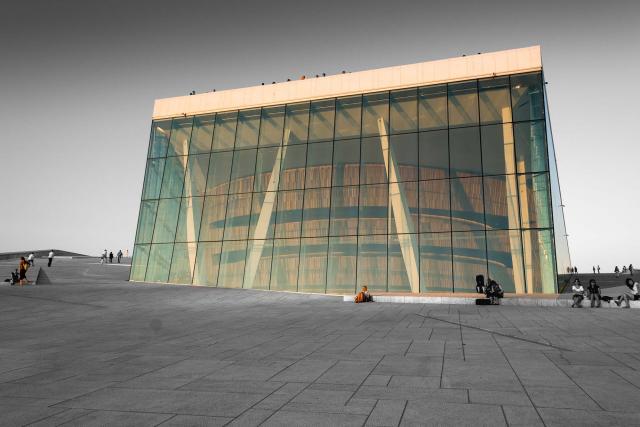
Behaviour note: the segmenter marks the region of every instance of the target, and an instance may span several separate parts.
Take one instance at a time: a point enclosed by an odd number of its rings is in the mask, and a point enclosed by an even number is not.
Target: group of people
[[[35,265],[35,256],[34,252],[30,252],[26,259],[24,256],[20,257],[18,268],[15,273],[12,273],[12,278],[11,282],[14,282],[22,286],[30,283],[26,276],[27,270],[31,267]],[[53,250],[51,250],[48,255],[48,267],[51,267],[55,254]]]
[[[621,271],[618,266],[615,266],[614,271],[614,272],[616,275],[616,277],[619,277],[620,273],[625,274],[628,272],[632,277],[635,269],[631,263],[628,267],[628,269],[626,265],[623,265],[623,267]]]
[[[101,253],[100,264],[104,264],[108,261],[109,263],[113,263],[114,255],[113,251],[108,252],[105,248],[102,254]],[[115,256],[117,260],[117,263],[120,263],[122,258],[124,255],[122,251],[123,250],[118,250],[117,254]]]
[[[600,289],[600,288],[595,279],[590,279],[586,291],[577,277],[572,285],[573,297],[573,303],[571,307],[578,308],[582,308],[582,302],[585,298],[585,295],[590,301],[590,306],[598,308],[601,307],[601,300],[609,303],[612,299],[618,307],[621,307],[623,300],[625,304],[623,308],[630,308],[630,301],[635,301],[640,299],[640,285],[630,277],[625,280],[625,284],[628,289],[622,294],[618,296],[614,301],[612,297],[602,295]]]

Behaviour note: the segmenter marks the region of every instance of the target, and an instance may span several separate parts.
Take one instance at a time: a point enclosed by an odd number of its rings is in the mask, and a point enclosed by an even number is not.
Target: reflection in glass
[[[502,287],[504,292],[513,293],[525,293],[522,248],[519,230],[487,231],[487,250],[489,274],[490,278],[497,281]]]
[[[217,286],[225,288],[241,288],[243,284],[243,280],[246,254],[246,249],[247,241],[224,241],[220,258],[220,268]]]
[[[331,203],[330,230],[331,235],[354,235],[357,233],[358,217],[358,196],[359,190],[357,186],[349,187],[336,187],[332,188]]]
[[[282,191],[278,192],[275,232],[275,238],[300,237],[300,231],[302,219],[303,190],[295,190],[293,191]]]
[[[365,184],[384,183],[388,182],[388,174],[385,161],[383,155],[380,137],[362,138],[361,148],[360,183]],[[344,144],[343,142],[335,144]]]
[[[352,294],[355,292],[357,255],[357,238],[354,236],[346,237],[329,237],[328,263],[327,274],[327,293],[338,293],[336,294],[347,293]]]
[[[269,289],[272,262],[273,244],[273,240],[250,240],[247,244],[247,258],[246,262],[243,287],[250,289]]]
[[[543,89],[541,73],[537,73],[516,75],[511,76],[511,93],[513,109],[513,121],[524,121],[535,120],[544,118],[544,112]]]
[[[191,284],[192,281],[193,271],[196,255],[196,250],[197,246],[196,243],[176,243],[173,250],[172,261],[168,283]]]
[[[535,172],[547,171],[547,153],[545,137],[545,128],[544,121],[515,123],[515,138],[517,162],[517,169],[518,173]]]
[[[333,150],[333,144],[330,140],[329,142],[323,142],[308,145],[306,172],[306,179],[305,188],[327,187],[331,187],[331,178]]]
[[[388,288],[389,292],[412,292],[411,281],[413,276],[417,286],[419,282],[418,240],[417,234],[392,234],[388,236]],[[418,291],[418,287],[416,287],[416,292]]]
[[[254,193],[252,199],[252,208],[250,221],[249,238],[252,239],[272,239],[274,234],[275,220],[276,214],[275,209],[277,196],[275,192],[269,192],[265,193]]]
[[[320,237],[318,238],[305,238],[301,239],[299,272],[298,283],[298,291],[302,292],[325,293],[326,281],[327,263],[328,237]]]
[[[333,139],[334,129],[334,117],[335,115],[334,100],[330,98],[330,100],[312,101],[310,105],[309,132],[309,142],[323,141]]]
[[[378,291],[387,292],[387,235],[379,235],[377,236],[358,236],[358,243],[357,278],[357,288],[359,291],[361,287],[366,286],[372,291]]]
[[[330,203],[330,195],[331,190],[328,188],[321,188],[317,189],[306,189],[304,193],[303,212],[302,235],[304,237],[327,236],[329,229]]]
[[[131,268],[130,281],[144,281],[146,272],[148,257],[149,255],[150,245],[136,245],[134,248]]]
[[[209,161],[209,154],[201,154],[199,155],[193,155],[188,157],[187,166],[185,174],[185,181],[183,191],[183,197],[200,196],[204,195],[205,191]]]
[[[333,186],[353,185],[357,185],[359,177],[360,149],[360,140],[349,140],[347,141],[335,141],[334,146],[333,173]]]
[[[143,243],[150,243],[152,239],[157,210],[158,200],[152,200],[150,201],[145,201],[141,202],[137,231],[135,240],[136,244]]]
[[[224,234],[224,240],[232,240],[247,239],[248,235],[248,229],[251,210],[251,193],[247,194],[236,194],[228,196],[226,215]]]
[[[486,223],[487,229],[514,229],[520,227],[519,218],[517,185],[515,175],[491,176],[484,177],[484,194]]]
[[[389,93],[387,92],[364,95],[362,99],[362,135],[363,137],[380,135],[388,133],[389,123]],[[382,120],[382,132],[380,131],[379,124],[379,120]]]
[[[227,199],[227,195],[221,195],[219,196],[211,196],[205,197],[204,205],[201,222],[201,228],[199,236],[199,241],[213,241],[222,240],[224,228]]]
[[[552,230],[524,230],[522,233],[524,253],[525,273],[527,288],[527,293],[556,293],[557,291],[555,276],[555,262],[553,253]]]
[[[187,156],[183,156],[179,157],[170,157],[166,159],[165,167],[162,182],[162,188],[160,194],[160,198],[172,198],[181,196],[183,189],[184,179],[187,160]]]
[[[307,145],[299,145],[295,146],[289,146],[283,149],[283,156],[281,172],[281,176],[279,182],[279,189],[284,190],[300,189],[304,188],[305,178],[305,169]]]
[[[235,149],[243,148],[254,147],[258,144],[258,139],[261,109],[255,109],[253,110],[243,110],[238,112],[238,121],[236,134]]]
[[[423,87],[418,89],[418,104],[419,130],[447,129],[447,92],[446,85],[437,85],[433,86]]]
[[[451,177],[478,176],[482,174],[482,167],[480,144],[480,135],[478,127],[466,127],[468,128],[451,129],[449,133],[450,161]]]
[[[222,246],[222,242],[200,242],[198,245],[193,281],[194,285],[210,286],[214,287],[217,286],[218,273]]]
[[[476,284],[475,279],[476,275],[482,274],[486,281],[487,275],[486,244],[484,231],[472,231],[470,232],[456,232],[452,233],[452,245],[454,280],[454,286],[455,292],[475,292],[475,288]]]
[[[281,148],[277,147],[269,147],[267,148],[262,148],[258,149],[256,163],[254,185],[254,191],[267,191],[274,172],[277,174],[281,165],[276,165],[276,162],[280,162],[280,157],[277,155],[281,152]],[[274,186],[271,190],[278,189]]]
[[[497,77],[495,78],[480,80],[478,84],[479,88],[480,124],[487,124],[511,122],[511,104],[509,86],[509,77]]]
[[[272,271],[271,275],[270,290],[276,290],[297,291],[297,282],[299,259],[300,243],[300,239],[297,238],[293,239],[276,239],[274,242]]]
[[[153,158],[162,157],[166,156],[170,133],[171,131],[171,119],[166,120],[152,122],[149,151],[148,157]]]
[[[215,120],[215,115],[198,116],[194,117],[193,128],[190,144],[189,151],[190,154],[195,154],[209,152],[211,148],[213,136]]]
[[[181,199],[161,199],[158,204],[158,210],[156,218],[156,222],[153,235],[153,243],[173,243],[175,236],[177,221]]]
[[[191,134],[193,118],[189,117],[190,118],[178,118],[173,120],[172,127],[167,156],[187,155],[189,151],[189,142]]]
[[[215,130],[213,139],[212,150],[215,151],[224,151],[233,149],[236,131],[237,119],[237,112],[233,112],[217,114],[215,120]]]
[[[418,233],[418,216],[419,212],[418,189],[418,182],[405,182],[401,183],[391,183],[389,186],[389,234],[402,233]]]
[[[417,134],[412,134],[393,135],[389,138],[390,142],[390,155],[391,161],[395,162],[397,169],[395,175],[390,177],[390,181],[418,181],[418,143]]]
[[[336,99],[335,133],[335,139],[341,139],[359,137],[361,129],[361,96],[352,96],[354,97],[340,98]]]
[[[401,90],[392,91],[390,95],[390,133],[394,134],[408,132],[416,132],[418,127],[417,100],[417,91],[414,87],[413,89]]]
[[[255,148],[250,150],[246,150],[234,151],[233,158],[233,165],[231,171],[231,178],[229,188],[229,193],[244,193],[252,191],[256,161],[256,152]]]
[[[193,198],[182,198],[178,219],[178,224],[175,239],[176,242],[192,242],[197,241],[200,228],[204,198],[200,197]]]
[[[423,132],[419,134],[419,177],[421,180],[449,178],[449,155],[448,130],[441,130],[439,131]]]
[[[424,181],[420,182],[419,197],[420,208],[419,215],[420,232],[442,232],[451,230],[450,215],[450,184],[448,180],[434,180],[430,181]]]
[[[145,277],[145,281],[150,282],[167,282],[168,280],[171,259],[173,247],[173,243],[167,244],[155,244],[151,245],[151,248]]]
[[[482,164],[485,175],[511,174],[515,173],[513,128],[509,122],[504,124],[485,126],[481,127]]]
[[[472,178],[450,179],[451,188],[452,230],[455,231],[478,230],[484,230],[483,184],[481,176]]]
[[[143,188],[142,199],[155,199],[159,198],[161,187],[163,171],[164,171],[165,162],[165,158],[160,158],[156,159],[148,159]]]
[[[286,106],[285,131],[288,129],[290,133],[289,135],[288,144],[298,144],[307,143],[309,118],[309,102],[297,104],[290,104]]]
[[[284,112],[284,106],[277,106],[275,107],[266,107],[262,109],[262,118],[260,126],[260,137],[259,146],[266,146],[281,145],[283,134]]]
[[[547,173],[535,173],[537,174],[518,175],[518,182],[520,197],[522,221],[522,228],[546,228],[551,227],[551,216],[549,190],[549,182]]]
[[[229,182],[233,155],[233,153],[229,151],[230,152],[215,152],[211,154],[209,165],[206,190],[206,195],[212,195],[227,194],[229,186]]]
[[[477,86],[476,81],[469,81],[460,83],[448,84],[448,104],[449,126],[451,127],[477,125],[479,117],[478,107]]]
[[[376,184],[374,185],[364,185],[360,187],[359,210],[358,218],[359,216],[358,234],[362,235],[377,234],[387,234],[388,208],[388,188],[387,184]]]
[[[419,235],[420,253],[420,292],[449,292],[453,291],[452,270],[451,237],[450,233],[423,233]]]

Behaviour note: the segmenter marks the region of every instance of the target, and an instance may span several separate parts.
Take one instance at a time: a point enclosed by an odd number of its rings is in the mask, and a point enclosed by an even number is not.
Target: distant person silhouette
[[[112,263],[113,261],[114,255],[112,251],[110,252],[109,253],[109,262]]]
[[[51,250],[48,255],[48,267],[51,267],[53,259],[55,255],[53,250]]]
[[[123,255],[122,251],[120,250],[118,250],[117,255],[117,261],[119,264]]]
[[[614,272],[616,276],[616,277],[620,277],[619,276],[620,271],[618,266],[615,266],[614,271]]]
[[[33,252],[31,252],[28,257],[27,261],[29,262],[30,266],[33,266],[34,264],[34,259],[35,257]]]
[[[631,264],[629,265],[629,269],[630,275],[634,276],[633,275],[633,265]]]
[[[596,269],[594,265],[593,268],[592,267],[593,270],[594,275],[596,273]]]
[[[601,266],[597,265],[597,274],[600,274],[600,267]]]

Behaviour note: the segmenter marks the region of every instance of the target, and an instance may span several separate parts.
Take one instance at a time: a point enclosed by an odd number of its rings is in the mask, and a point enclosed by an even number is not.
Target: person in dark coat
[[[600,308],[601,306],[601,295],[600,288],[595,279],[591,279],[587,288],[588,296],[591,302],[591,308],[595,307]]]

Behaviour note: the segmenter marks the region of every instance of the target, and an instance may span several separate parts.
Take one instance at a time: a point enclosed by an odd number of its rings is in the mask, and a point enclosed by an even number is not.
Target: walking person
[[[33,252],[32,251],[29,255],[27,260],[31,267],[32,266],[34,265],[34,259],[35,257]]]
[[[600,274],[600,267],[601,266],[597,265],[597,274]]]
[[[55,255],[53,249],[49,252],[48,257],[48,267],[51,267],[53,259]]]
[[[633,276],[633,266],[631,263],[629,266],[629,271],[631,276]]]
[[[105,263],[106,259],[105,258],[105,254],[103,253],[101,253],[100,259],[100,263],[101,265]]]
[[[112,263],[113,261],[114,255],[112,251],[110,251],[109,254],[109,262]]]
[[[625,284],[630,289],[622,295],[618,296],[615,302],[617,306],[621,306],[623,298],[625,302],[625,308],[630,308],[630,301],[634,301],[640,299],[640,293],[639,286],[638,282],[634,282],[634,280],[630,278],[626,278]]]
[[[576,278],[572,287],[572,291],[574,292],[573,297],[573,303],[571,307],[576,308],[574,307],[581,308],[582,308],[582,302],[584,298],[585,292],[584,288],[580,282],[580,280]]]
[[[122,251],[120,249],[117,253],[117,263],[120,263],[121,259],[123,255]]]
[[[619,277],[620,270],[619,270],[618,266],[615,266],[614,271],[614,272],[617,278],[618,277]]]
[[[593,267],[593,273],[595,274],[596,273],[596,269],[594,265]]]
[[[22,286],[26,283],[27,284],[29,283],[26,277],[27,268],[28,269],[30,264],[28,263],[24,257],[20,257],[19,268],[19,282],[20,286]]]
[[[600,288],[597,284],[595,279],[591,279],[587,288],[588,296],[590,300],[590,305],[592,309],[595,306],[600,309],[601,305],[601,295]]]

